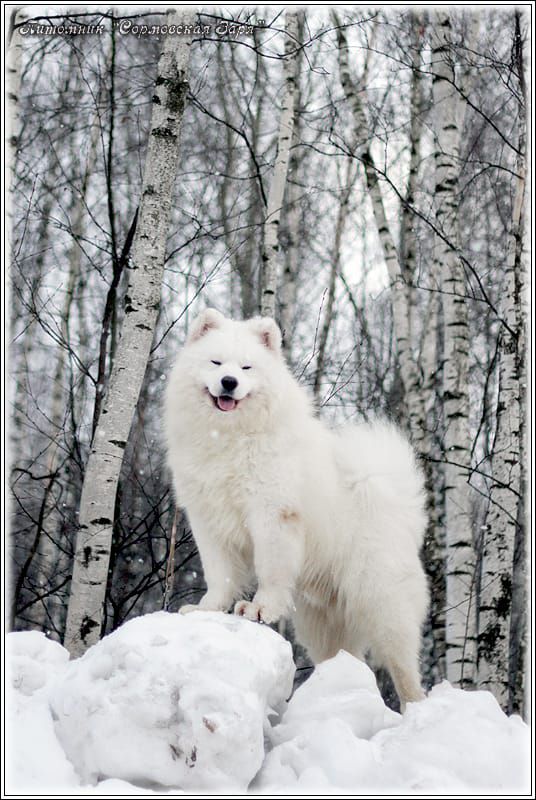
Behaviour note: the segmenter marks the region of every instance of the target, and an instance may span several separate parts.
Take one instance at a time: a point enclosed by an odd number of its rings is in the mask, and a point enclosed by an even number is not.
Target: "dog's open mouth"
[[[227,395],[222,395],[215,397],[209,392],[211,398],[216,408],[224,412],[228,412],[232,411],[236,409],[238,405],[238,401],[231,397]]]

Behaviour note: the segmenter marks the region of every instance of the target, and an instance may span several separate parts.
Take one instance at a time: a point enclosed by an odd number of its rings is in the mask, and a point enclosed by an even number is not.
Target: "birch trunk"
[[[435,260],[442,288],[444,335],[443,386],[445,485],[446,562],[446,667],[448,680],[456,685],[467,686],[473,684],[475,667],[476,610],[475,587],[475,555],[471,528],[469,482],[471,462],[471,442],[469,425],[468,366],[469,336],[464,271],[455,246],[457,241],[458,187],[460,144],[465,106],[453,87],[455,54],[451,51],[451,25],[448,13],[440,12],[437,19],[436,36],[432,54],[434,123],[436,132],[435,177],[436,221],[438,228],[448,240],[448,244],[437,236]]]
[[[402,375],[405,392],[405,402],[408,418],[408,428],[417,451],[422,455],[429,455],[429,442],[426,423],[426,407],[427,403],[426,378],[423,374],[422,365],[418,365],[415,350],[417,335],[415,325],[418,312],[415,281],[417,273],[417,240],[415,234],[415,225],[416,219],[414,211],[419,183],[419,171],[421,160],[421,137],[423,126],[422,108],[421,67],[422,33],[423,20],[417,14],[411,12],[412,41],[411,45],[412,63],[410,98],[409,146],[410,152],[409,172],[405,200],[402,210],[401,231],[401,270],[406,296],[407,338],[399,342],[398,350],[401,363],[407,363]]]
[[[239,248],[234,241],[232,228],[230,222],[230,209],[236,201],[232,195],[229,203],[229,196],[233,182],[229,176],[234,175],[236,167],[235,150],[235,144],[236,132],[231,129],[232,121],[229,106],[233,107],[237,104],[235,97],[231,94],[226,83],[220,80],[218,87],[219,101],[223,110],[223,114],[226,124],[224,128],[224,145],[222,149],[226,164],[222,170],[219,187],[219,204],[224,234],[224,239],[230,263],[232,267],[230,274],[229,287],[229,306],[231,317],[235,318],[237,311],[235,300],[236,293],[235,280],[235,273],[240,275],[239,259],[240,255]],[[219,71],[223,76],[230,66],[224,62],[222,48],[217,48],[217,62]],[[243,293],[243,285],[240,280],[240,289]],[[233,51],[231,57],[235,57]]]
[[[301,160],[299,155],[298,146],[301,139],[301,117],[299,112],[302,101],[302,95],[300,87],[300,72],[302,53],[300,49],[296,63],[296,83],[294,95],[293,112],[294,124],[289,166],[288,204],[287,225],[288,246],[285,256],[280,295],[280,320],[282,335],[282,347],[289,364],[292,360],[292,344],[295,324],[298,281],[298,273],[300,262],[300,238],[302,223],[301,195],[303,190],[299,185],[300,164]],[[305,18],[302,10],[298,15],[298,41],[302,42]]]
[[[422,554],[430,589],[429,628],[432,638],[432,647],[426,655],[429,673],[437,683],[446,678],[445,654],[446,650],[445,633],[446,587],[445,567],[446,561],[446,546],[444,524],[444,466],[438,458],[431,431],[439,432],[442,422],[441,401],[443,347],[442,320],[439,288],[433,285],[424,312],[424,318],[418,363],[422,377],[421,384],[423,424],[425,434],[416,434],[415,444],[423,457],[423,466],[425,478],[427,527]]]
[[[515,196],[502,291],[502,319],[505,323],[500,328],[498,345],[499,367],[499,388],[496,419],[496,428],[491,462],[493,479],[490,494],[490,504],[484,536],[479,615],[478,685],[492,692],[503,708],[509,710],[510,694],[510,657],[515,545],[522,532],[522,517],[519,513],[519,499],[523,496],[521,468],[523,461],[521,436],[522,426],[522,363],[524,354],[520,345],[523,320],[519,318],[521,283],[520,279],[526,180],[524,119],[522,109],[522,133],[520,139]],[[523,69],[521,54],[518,65]]]
[[[252,179],[249,204],[246,220],[247,239],[239,260],[239,269],[241,293],[241,306],[243,319],[248,319],[258,311],[261,288],[263,232],[259,224],[259,219],[265,219],[267,200],[259,176]],[[264,121],[267,102],[265,93],[261,92],[258,98],[256,108],[251,111],[251,137],[250,142],[253,153],[258,153],[264,129]],[[256,63],[255,82],[261,86],[265,85],[268,78],[265,60],[262,56],[257,55]],[[257,32],[253,32],[253,39],[255,46],[259,45]],[[260,235],[256,232],[260,230]]]
[[[138,223],[129,268],[129,282],[125,299],[125,315],[107,395],[95,434],[83,484],[71,592],[66,625],[65,644],[72,657],[77,657],[99,639],[102,623],[114,520],[114,505],[123,455],[150,352],[159,305],[173,190],[179,161],[180,128],[188,90],[187,75],[191,40],[189,36],[167,35],[158,66]],[[168,24],[194,23],[189,14],[180,20],[175,12],[168,12]]]
[[[529,446],[527,439],[528,422],[527,405],[527,326],[529,299],[531,243],[528,233],[531,229],[527,220],[528,215],[525,204],[520,222],[520,229],[517,242],[518,253],[517,288],[518,303],[517,312],[517,350],[519,362],[519,403],[520,423],[519,438],[520,484],[517,514],[518,522],[514,547],[512,617],[510,635],[510,656],[509,671],[510,679],[508,712],[513,713],[522,713],[525,719],[530,723],[531,681],[527,678],[531,668],[531,649],[527,646],[528,602],[530,587],[527,577],[527,562],[530,555],[530,547],[527,534],[530,494],[527,490],[530,478],[528,474]],[[520,12],[516,10],[516,38],[521,48]],[[520,63],[519,75],[524,75],[524,64]],[[525,98],[525,82],[523,78],[522,91]]]
[[[283,271],[280,295],[280,322],[282,334],[282,347],[289,364],[292,359],[292,346],[296,312],[298,273],[300,261],[299,245],[302,216],[299,195],[301,190],[293,183],[289,183],[288,190],[288,225],[287,230],[288,244]],[[296,179],[298,167],[298,159],[293,154],[290,161],[290,174]],[[298,140],[294,136],[294,141]]]
[[[276,294],[279,276],[279,226],[285,190],[294,122],[294,97],[296,86],[296,72],[298,40],[298,13],[287,11],[284,67],[285,83],[279,127],[277,152],[273,175],[269,193],[263,232],[262,277],[261,300],[260,304],[262,316],[275,317]]]
[[[15,26],[21,23],[25,16],[24,9],[13,11],[11,20],[12,28],[6,62],[6,75],[9,109],[6,119],[6,137],[8,146],[6,150],[6,166],[8,170],[8,181],[7,186],[12,192],[14,187],[15,166],[19,144],[19,139],[21,127],[20,96],[22,59],[24,43],[24,38],[20,35],[19,28]]]
[[[12,199],[15,190],[16,164],[17,156],[20,143],[21,121],[20,99],[22,60],[24,41],[16,25],[24,19],[22,10],[13,10],[10,22],[10,30],[9,45],[6,56],[6,80],[7,100],[5,133],[6,137],[5,158],[6,182],[5,186],[8,193],[7,201],[5,230],[6,242],[5,252],[9,255],[9,262],[10,282],[13,287],[14,257],[16,246],[13,242],[13,214]],[[25,317],[23,305],[17,296],[17,292],[13,292],[14,307],[12,315],[12,323],[19,317]],[[15,416],[16,425],[19,423],[19,415],[16,411]],[[15,397],[20,396],[15,391]]]
[[[418,338],[418,318],[425,310],[418,303],[418,290],[415,284],[418,273],[415,209],[420,182],[421,140],[423,126],[422,55],[424,19],[417,13],[410,11],[412,67],[410,98],[410,125],[409,138],[410,156],[409,173],[405,201],[402,211],[401,234],[401,258],[402,273],[406,287],[408,326],[408,347],[412,349],[414,367],[404,375],[408,426],[414,446],[421,456],[425,479],[427,528],[422,555],[430,584],[429,632],[432,647],[427,654],[429,672],[437,682],[445,677],[445,580],[444,576],[445,544],[435,500],[439,468],[430,459],[432,452],[432,439],[429,431],[435,429],[435,425],[430,426],[427,416],[436,396],[435,376],[440,362],[438,334],[439,312],[438,294],[434,286],[428,299],[424,324],[421,324],[422,338],[420,348]]]

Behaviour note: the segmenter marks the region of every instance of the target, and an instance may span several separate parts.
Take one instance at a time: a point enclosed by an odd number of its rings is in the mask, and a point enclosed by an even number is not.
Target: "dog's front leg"
[[[304,534],[302,522],[298,513],[292,506],[288,505],[274,510],[257,506],[248,521],[254,548],[254,563],[258,586],[257,591],[252,601],[241,600],[235,604],[234,612],[251,620],[271,623],[289,614],[293,606],[293,594],[302,563],[304,546]]]
[[[245,568],[237,552],[232,552],[223,542],[222,538],[201,515],[189,509],[188,514],[193,533],[201,559],[207,591],[197,605],[187,604],[178,610],[183,614],[196,610],[219,611],[227,611],[231,608],[234,601],[240,594],[247,580]]]

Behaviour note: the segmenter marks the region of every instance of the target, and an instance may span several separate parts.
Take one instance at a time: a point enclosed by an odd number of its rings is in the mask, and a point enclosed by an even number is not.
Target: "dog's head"
[[[207,309],[193,323],[180,357],[172,391],[179,392],[183,389],[191,396],[193,392],[197,397],[199,406],[216,417],[224,417],[229,420],[224,424],[231,424],[230,419],[254,418],[255,414],[267,411],[278,392],[280,376],[286,372],[281,351],[281,332],[273,319],[259,317],[244,321],[231,321],[214,309]]]

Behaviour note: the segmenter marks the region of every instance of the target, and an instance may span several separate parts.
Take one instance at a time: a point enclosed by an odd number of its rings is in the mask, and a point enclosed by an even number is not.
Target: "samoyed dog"
[[[420,631],[427,605],[427,584],[418,553],[424,533],[423,484],[413,451],[404,437],[389,422],[377,421],[331,432],[314,414],[309,398],[287,369],[281,351],[281,334],[275,322],[267,317],[233,322],[211,308],[196,320],[170,376],[166,396],[165,419],[168,454],[178,504],[186,509],[203,565],[208,590],[197,606],[182,607],[181,612],[197,609],[233,611],[251,620],[272,623],[282,617],[292,617],[297,637],[315,663],[332,657],[342,648],[363,660],[366,656],[389,671],[402,705],[423,698],[419,668]],[[243,598],[256,588],[252,601]]]

